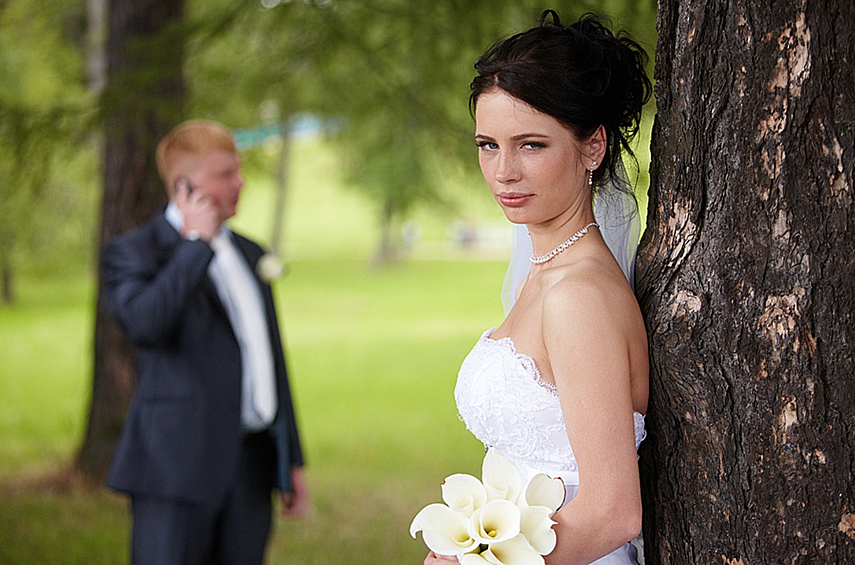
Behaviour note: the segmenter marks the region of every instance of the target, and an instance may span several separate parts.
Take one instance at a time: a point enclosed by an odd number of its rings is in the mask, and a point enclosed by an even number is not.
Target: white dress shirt
[[[245,430],[250,432],[263,430],[270,426],[276,414],[277,404],[274,367],[268,325],[264,309],[264,304],[258,280],[237,248],[230,230],[223,226],[210,243],[215,254],[208,268],[208,273],[225,308],[240,348],[242,371],[242,423]],[[166,218],[179,233],[183,230],[183,216],[175,204],[170,203],[166,211]]]

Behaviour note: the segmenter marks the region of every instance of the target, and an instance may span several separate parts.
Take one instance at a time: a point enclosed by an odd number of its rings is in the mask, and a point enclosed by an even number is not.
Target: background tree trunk
[[[282,244],[285,220],[285,215],[290,176],[290,168],[292,137],[291,126],[292,116],[288,114],[279,123],[279,128],[281,143],[280,153],[277,161],[276,178],[276,188],[270,244],[271,252],[283,259]]]
[[[9,264],[2,255],[0,252],[0,304],[7,306],[13,304],[15,297],[13,281],[14,278],[12,270]]]
[[[372,260],[372,268],[384,268],[392,264],[400,257],[399,253],[400,249],[399,243],[395,233],[396,220],[398,216],[396,213],[396,204],[391,197],[384,202],[381,213],[380,222],[380,236],[377,249]]]
[[[851,0],[757,2],[748,0],[664,0],[660,2],[656,66],[658,115],[654,128],[651,196],[647,231],[639,256],[639,295],[648,326],[652,359],[649,434],[642,456],[647,564],[726,564],[855,563],[855,379],[855,278],[853,182],[855,163],[855,6]]]
[[[155,160],[156,143],[182,118],[185,89],[182,70],[184,34],[182,28],[184,0],[112,0],[109,5],[107,49],[107,83],[102,99],[105,123],[104,134],[104,188],[99,248],[117,234],[133,228],[152,217],[166,203],[166,195],[158,178]],[[85,439],[78,455],[77,467],[90,477],[100,480],[106,475],[134,386],[134,351],[107,312],[99,277],[99,286],[95,332],[93,393]]]

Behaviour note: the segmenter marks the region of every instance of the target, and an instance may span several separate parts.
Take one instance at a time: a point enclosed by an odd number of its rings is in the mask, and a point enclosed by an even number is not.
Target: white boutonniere
[[[442,484],[442,497],[445,503],[429,504],[417,514],[410,527],[410,533],[414,538],[420,530],[426,545],[434,552],[444,555],[457,555],[462,565],[509,565],[513,564],[544,565],[543,557],[554,549],[556,541],[552,517],[563,502],[565,493],[563,482],[543,474],[534,475],[526,486],[521,485],[521,476],[515,464],[492,447],[487,453],[482,468],[482,480],[466,474],[450,475]]]
[[[285,272],[284,264],[278,255],[272,252],[268,252],[261,257],[258,262],[256,268],[257,274],[262,281],[269,284],[282,276]]]

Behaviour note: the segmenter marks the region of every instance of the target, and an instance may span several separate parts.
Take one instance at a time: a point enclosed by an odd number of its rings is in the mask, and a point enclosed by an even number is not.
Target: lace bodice
[[[460,416],[470,431],[488,447],[495,447],[518,464],[525,478],[537,472],[544,472],[553,477],[561,477],[567,485],[578,485],[578,471],[575,457],[568,438],[556,388],[543,380],[532,358],[517,352],[513,341],[508,337],[496,340],[489,338],[495,329],[491,328],[482,335],[461,366],[455,391],[455,397]],[[645,436],[643,415],[634,412],[636,448]]]

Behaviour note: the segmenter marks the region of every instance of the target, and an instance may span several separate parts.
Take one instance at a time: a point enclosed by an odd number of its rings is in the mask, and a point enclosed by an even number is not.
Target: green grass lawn
[[[496,250],[465,253],[442,239],[452,217],[440,218],[421,212],[426,242],[411,261],[382,271],[369,268],[376,236],[371,211],[358,195],[341,188],[335,179],[317,175],[318,182],[296,181],[290,196],[285,248],[291,257],[288,274],[275,285],[297,406],[309,463],[307,474],[313,497],[312,509],[304,519],[276,522],[269,564],[422,563],[426,549],[408,536],[408,524],[422,505],[439,500],[441,479],[456,471],[478,474],[483,451],[458,419],[452,393],[459,364],[482,330],[501,321],[500,289],[505,266]],[[20,278],[18,303],[0,313],[0,564],[126,564],[129,522],[125,499],[100,488],[87,488],[65,477],[82,437],[90,394],[94,281],[84,274]],[[268,229],[269,187],[249,181],[235,226],[264,241]],[[313,152],[312,163],[333,158],[309,142],[299,147],[297,158]],[[472,214],[492,229],[502,225],[486,206]],[[426,256],[448,256],[447,260],[427,260]],[[297,168],[295,179],[309,173]]]
[[[297,261],[276,288],[309,464],[308,475],[315,503],[306,519],[278,523],[269,563],[330,564],[348,562],[420,563],[424,552],[421,542],[409,539],[406,526],[422,505],[438,500],[440,480],[455,471],[477,472],[483,452],[458,419],[451,394],[459,362],[484,328],[498,321],[501,312],[498,295],[504,264],[491,261],[416,261],[392,270],[371,271],[364,261]],[[88,395],[91,291],[83,278],[58,284],[28,282],[17,307],[0,316],[0,354],[4,360],[0,385],[0,455],[0,497],[0,563],[124,563],[128,521],[123,499],[104,491],[73,488],[60,490],[47,478],[70,462],[82,432]]]

